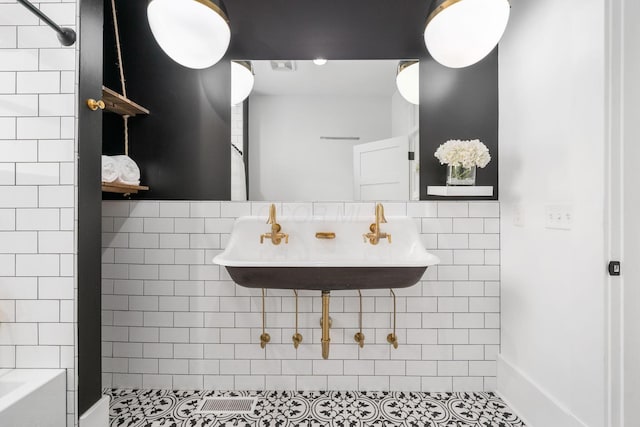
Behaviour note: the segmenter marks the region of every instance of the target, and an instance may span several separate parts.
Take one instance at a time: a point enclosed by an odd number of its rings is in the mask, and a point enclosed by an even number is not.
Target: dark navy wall
[[[426,196],[426,185],[446,185],[446,166],[440,164],[434,154],[439,145],[449,139],[480,139],[489,149],[492,159],[484,169],[477,168],[476,185],[494,185],[494,195],[491,199],[497,200],[498,194],[498,53],[496,48],[488,57],[471,67],[463,69],[454,69],[446,68],[430,58],[421,63],[420,126],[420,178],[421,186],[420,199],[451,199],[451,197]],[[487,199],[487,197],[465,197],[460,199]]]

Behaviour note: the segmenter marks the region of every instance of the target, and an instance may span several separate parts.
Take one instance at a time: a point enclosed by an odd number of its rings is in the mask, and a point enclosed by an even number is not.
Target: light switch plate
[[[572,205],[547,205],[545,208],[545,228],[550,229],[571,230],[573,223],[573,209]]]

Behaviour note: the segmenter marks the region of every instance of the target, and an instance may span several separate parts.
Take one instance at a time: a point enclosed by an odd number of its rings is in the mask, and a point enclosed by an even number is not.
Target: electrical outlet
[[[550,229],[571,230],[573,222],[573,209],[571,205],[547,205],[545,208],[545,228]]]

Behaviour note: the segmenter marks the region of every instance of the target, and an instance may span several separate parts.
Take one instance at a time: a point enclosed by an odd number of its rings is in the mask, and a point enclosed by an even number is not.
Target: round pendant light
[[[425,43],[432,57],[440,63],[450,68],[462,68],[478,62],[491,52],[498,43],[506,28],[510,12],[510,5],[508,0],[434,0],[426,24],[424,35]]]
[[[252,90],[254,85],[254,76],[251,63],[247,61],[231,61],[231,104],[232,106],[240,104],[248,97]]]
[[[230,42],[230,29],[224,6],[221,2],[217,4],[209,0],[152,0],[149,4],[147,10],[148,20],[154,37],[162,49],[171,59],[188,68],[199,69],[207,68],[215,64],[223,57],[227,50]]]
[[[415,60],[409,61],[400,61],[397,71],[396,83],[399,93],[402,95],[404,99],[413,104],[419,105],[419,62]]]

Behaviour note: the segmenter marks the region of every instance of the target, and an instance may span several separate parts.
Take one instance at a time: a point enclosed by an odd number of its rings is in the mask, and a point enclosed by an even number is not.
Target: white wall
[[[67,48],[60,46],[55,33],[16,1],[0,2],[0,368],[67,368],[67,424],[73,427],[75,420],[75,372],[74,365],[75,343],[74,278],[75,262],[75,208],[76,110],[77,44]],[[77,13],[75,0],[63,2],[35,2],[60,25],[75,27]]]
[[[395,91],[391,98],[391,136],[393,137],[407,135],[419,125],[419,107],[406,101],[398,91]]]
[[[249,200],[318,201],[353,200],[353,145],[391,137],[391,97],[282,96],[251,96],[249,106],[249,138],[251,142],[249,153]],[[341,141],[321,140],[319,136],[360,136],[360,141]]]
[[[500,186],[502,211],[501,234],[502,260],[502,355],[505,368],[499,372],[498,389],[533,427],[586,425],[592,427],[604,426],[605,407],[605,367],[604,308],[606,260],[604,254],[604,191],[605,109],[604,2],[600,0],[538,1],[513,0],[510,24],[500,46]],[[545,209],[546,205],[567,205],[572,208],[573,226],[571,230],[545,229]]]

